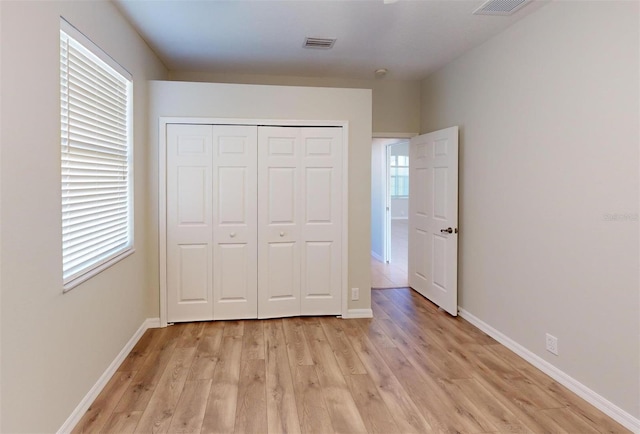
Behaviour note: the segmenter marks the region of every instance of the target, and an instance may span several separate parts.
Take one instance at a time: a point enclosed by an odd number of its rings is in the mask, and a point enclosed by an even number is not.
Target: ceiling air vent
[[[477,9],[472,14],[479,15],[497,15],[504,16],[511,15],[522,7],[526,5],[530,0],[489,0],[484,3]]]
[[[332,48],[337,39],[333,38],[315,38],[307,37],[304,44],[304,48],[311,48],[328,49]]]

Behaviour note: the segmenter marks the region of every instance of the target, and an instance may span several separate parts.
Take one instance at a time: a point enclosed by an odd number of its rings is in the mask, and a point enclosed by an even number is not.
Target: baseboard
[[[345,319],[362,318],[372,318],[373,316],[372,310],[370,308],[368,309],[348,309],[347,314],[348,315],[342,317]]]
[[[125,345],[116,357],[81,401],[61,427],[57,433],[62,434],[70,433],[81,419],[93,402],[115,373],[117,369],[131,351],[147,329],[160,327],[160,318],[148,318],[142,324]]]
[[[375,259],[381,262],[384,262],[383,258],[372,250],[371,252],[371,256]]]
[[[160,318],[156,317],[157,318],[148,318],[145,320],[146,328],[148,329],[155,328],[159,328],[161,327]]]
[[[640,433],[640,420],[619,407],[545,360],[486,323],[467,311],[459,307],[459,315],[473,325],[484,332],[534,366],[594,406],[607,415],[635,433]]]

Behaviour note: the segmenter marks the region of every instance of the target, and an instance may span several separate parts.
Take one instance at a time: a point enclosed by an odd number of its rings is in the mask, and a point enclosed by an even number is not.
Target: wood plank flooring
[[[177,324],[164,329],[152,329],[147,331],[76,427],[73,432],[140,433],[537,433],[625,433],[629,431],[460,318],[452,318],[410,289],[372,290],[373,319],[343,320],[331,317],[318,317]]]
[[[395,219],[391,221],[391,242],[390,263],[384,263],[371,256],[371,286],[374,288],[398,288],[408,286],[408,219]]]

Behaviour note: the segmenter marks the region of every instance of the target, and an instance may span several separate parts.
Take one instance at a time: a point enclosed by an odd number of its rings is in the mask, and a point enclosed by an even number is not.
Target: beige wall
[[[639,122],[639,11],[637,2],[553,2],[424,80],[422,86],[422,132],[427,132],[458,124],[461,128],[460,187],[460,305],[465,309],[636,417],[640,416],[639,280],[638,276]],[[545,351],[545,332],[559,337],[559,357]]]
[[[167,71],[109,1],[24,2],[1,1],[1,10],[1,164],[2,208],[1,212],[2,262],[1,290],[2,348],[2,432],[56,432],[142,323],[151,313],[147,242],[150,235],[145,222],[148,218],[148,141],[146,79],[166,78]],[[59,23],[61,15],[101,47],[132,73],[134,78],[135,198],[135,253],[66,294],[62,294],[61,249],[59,71]]]
[[[370,308],[370,276],[369,265],[370,235],[371,135],[371,94],[370,90],[354,89],[310,88],[286,86],[245,85],[156,81],[150,83],[150,121],[154,144],[158,133],[158,117],[163,116],[179,116],[256,119],[326,120],[349,121],[349,173],[349,212],[349,287],[360,287],[360,301],[349,301],[349,309]],[[151,210],[149,224],[158,231],[157,206]],[[150,155],[151,166],[157,168],[158,154],[155,148]],[[157,169],[151,177],[156,180],[153,185],[153,198],[158,196]],[[157,266],[152,269],[151,276],[158,276]],[[158,252],[156,243],[152,250]]]
[[[372,89],[373,99],[373,131],[377,133],[418,133],[420,126],[420,81],[381,79],[362,80],[325,77],[307,77],[285,76],[217,74],[202,72],[171,71],[170,76],[172,80],[186,81],[255,84],[320,87]]]

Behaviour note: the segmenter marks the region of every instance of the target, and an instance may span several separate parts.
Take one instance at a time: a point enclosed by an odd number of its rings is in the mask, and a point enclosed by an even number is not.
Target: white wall
[[[362,89],[309,88],[302,87],[154,81],[150,83],[150,121],[153,144],[157,142],[159,116],[181,116],[253,119],[332,120],[349,122],[349,153],[348,157],[349,197],[348,215],[349,221],[349,287],[360,287],[360,301],[349,301],[349,309],[370,308],[370,264],[369,260],[370,242],[370,199],[371,169],[368,163],[371,158],[371,91]],[[154,182],[151,193],[154,198],[158,195],[157,172],[158,154],[155,146],[150,156]],[[156,205],[149,218],[149,225],[157,233],[158,229],[157,210]],[[154,277],[159,273],[156,265],[151,272]],[[155,243],[153,250],[157,260],[158,247]]]
[[[422,91],[422,132],[427,132],[454,125],[461,126],[460,189],[460,303],[462,307],[637,418],[640,414],[639,279],[638,273],[639,123],[639,6],[637,2],[552,2],[424,80]],[[559,337],[559,357],[545,351],[545,332]]]
[[[373,131],[381,133],[418,133],[420,126],[420,81],[381,79],[362,80],[327,77],[309,77],[233,74],[218,74],[201,72],[171,71],[170,76],[172,80],[187,81],[253,84],[322,87],[372,89],[373,105],[372,111],[373,121]]]
[[[391,218],[394,219],[408,219],[408,198],[392,198],[390,202]]]
[[[1,17],[1,165],[2,207],[1,211],[2,265],[1,287],[2,403],[2,432],[54,432],[59,428],[142,323],[151,314],[147,240],[148,161],[146,79],[164,78],[168,72],[109,1],[17,1],[1,1]],[[62,294],[61,241],[59,35],[60,15],[64,17],[101,47],[132,73],[134,78],[135,200],[135,253],[117,264],[67,293]]]

